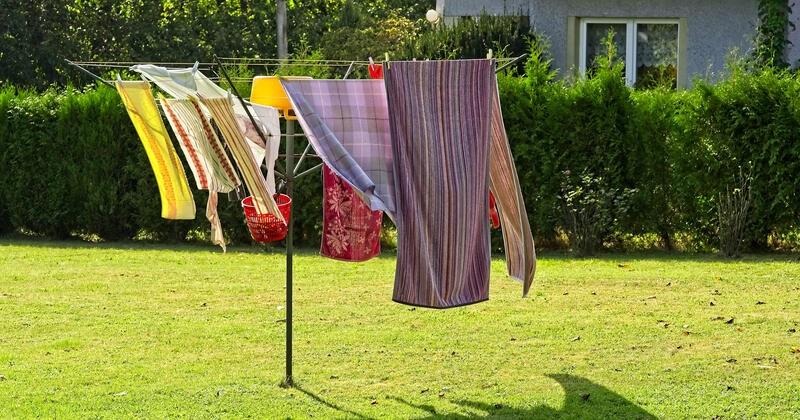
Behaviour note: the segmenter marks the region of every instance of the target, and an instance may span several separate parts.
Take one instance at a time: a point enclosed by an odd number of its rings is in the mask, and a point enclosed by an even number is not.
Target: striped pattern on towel
[[[260,106],[249,106],[251,112],[267,139],[266,145],[254,129],[246,111],[238,100],[233,102],[234,114],[250,149],[258,165],[262,163],[266,156],[268,190],[274,194],[274,166],[280,143],[280,128],[277,115],[277,110],[273,108]],[[207,98],[228,97],[228,92],[205,76],[202,72],[198,70],[199,62],[194,67],[178,69],[173,69],[152,65],[134,65],[131,70],[138,72],[144,77],[156,84],[160,89],[177,99],[186,99],[197,95]],[[207,118],[211,118],[210,111],[201,106],[203,115]]]
[[[220,246],[225,250],[226,246],[217,207],[219,191],[225,193],[236,188],[241,182],[233,169],[232,165],[210,123],[203,113],[196,99],[167,99],[161,98],[160,103],[194,175],[198,189],[209,190],[209,194],[206,208],[206,216],[211,226],[211,242]]]
[[[211,113],[215,122],[219,128],[239,168],[244,182],[253,198],[254,206],[259,214],[271,214],[283,220],[282,216],[272,196],[268,191],[265,179],[237,123],[230,98],[200,98],[201,101]]]
[[[216,134],[211,127],[209,122],[202,113],[198,111],[200,105],[190,99],[160,99],[160,103],[175,134],[193,173],[198,189],[209,190],[226,193],[236,188],[241,182],[238,177]]]
[[[396,274],[393,299],[399,303],[436,308],[445,308],[477,303],[489,298],[490,252],[488,215],[490,132],[494,81],[493,62],[489,60],[463,60],[459,61],[436,61],[392,62],[385,73],[394,159],[396,222],[399,237]]]
[[[501,222],[507,267],[509,275],[523,283],[523,296],[527,296],[534,277],[536,266],[536,256],[533,238],[517,173],[504,126],[499,94],[495,78],[492,95],[491,134],[490,179],[490,188],[494,195]]]
[[[173,146],[154,99],[149,83],[145,81],[117,81],[115,84],[129,115],[142,142],[156,177],[162,204],[162,217],[166,219],[194,219],[196,210],[194,200],[182,165]]]

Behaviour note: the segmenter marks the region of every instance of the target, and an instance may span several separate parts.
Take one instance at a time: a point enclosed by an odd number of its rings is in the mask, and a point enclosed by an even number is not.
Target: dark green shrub
[[[5,186],[8,182],[7,178],[11,171],[11,168],[8,162],[8,142],[5,140],[9,138],[8,121],[11,104],[16,94],[15,88],[7,86],[0,88],[0,234],[12,231],[14,228],[10,220],[6,200],[4,194]]]
[[[561,193],[559,197],[561,201],[561,210],[564,217],[564,226],[570,241],[570,246],[581,255],[592,255],[603,245],[602,240],[612,233],[612,229],[617,225],[618,219],[626,217],[630,209],[630,199],[637,191],[633,189],[620,190],[609,185],[605,179],[596,177],[590,173],[586,172],[576,176],[565,170],[562,179]]]
[[[60,238],[68,236],[75,225],[77,216],[81,210],[80,197],[74,187],[75,170],[65,162],[70,162],[74,155],[74,149],[67,139],[58,135],[59,129],[58,109],[65,96],[50,90],[40,95],[25,91],[20,93],[12,100],[8,117],[5,146],[5,163],[10,170],[6,173],[3,197],[11,222],[14,226],[50,236]]]
[[[675,163],[684,182],[680,201],[692,207],[683,213],[693,228],[714,240],[715,231],[707,228],[716,225],[715,199],[728,185],[732,185],[740,167],[752,164],[752,197],[751,218],[746,232],[750,247],[765,248],[769,235],[795,229],[800,211],[800,88],[797,77],[785,71],[770,68],[748,71],[740,67],[733,67],[730,76],[715,85],[697,82],[679,116],[679,129],[676,133],[679,149]]]
[[[85,92],[69,91],[60,104],[57,114],[57,136],[69,144],[69,158],[59,163],[67,168],[72,178],[70,182],[74,193],[80,197],[80,211],[71,229],[94,234],[110,240],[130,238],[137,232],[130,207],[132,186],[137,182],[125,161],[140,151],[137,147],[138,138],[115,90],[101,86]]]

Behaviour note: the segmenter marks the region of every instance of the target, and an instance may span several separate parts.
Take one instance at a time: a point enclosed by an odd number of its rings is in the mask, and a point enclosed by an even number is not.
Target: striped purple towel
[[[494,81],[493,62],[489,60],[392,62],[385,74],[394,160],[396,217],[398,232],[398,255],[393,299],[397,302],[424,307],[445,308],[477,303],[488,299],[490,262],[488,211],[490,136]]]

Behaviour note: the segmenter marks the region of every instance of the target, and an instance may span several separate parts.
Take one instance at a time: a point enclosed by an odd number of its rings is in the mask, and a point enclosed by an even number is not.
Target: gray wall
[[[475,16],[480,14],[485,11],[487,14],[494,15],[513,14],[528,15],[530,0],[437,0],[437,10],[441,13],[443,10],[445,16]]]
[[[788,39],[791,43],[788,47],[786,57],[788,62],[792,67],[797,68],[800,57],[800,7],[797,0],[789,0],[789,3],[792,7],[792,13],[789,20],[794,23],[796,29],[788,28]]]
[[[744,53],[750,50],[758,19],[757,12],[758,0],[527,0],[514,1],[472,0],[439,0],[438,5],[445,16],[477,15],[484,9],[491,14],[501,14],[505,10],[518,10],[530,16],[532,26],[540,33],[549,37],[555,66],[563,70],[567,62],[567,21],[569,16],[586,17],[665,18],[686,18],[687,42],[687,71],[690,79],[695,75],[706,75],[709,71],[718,72],[723,69],[728,53],[735,47]],[[800,39],[795,43],[800,47]]]

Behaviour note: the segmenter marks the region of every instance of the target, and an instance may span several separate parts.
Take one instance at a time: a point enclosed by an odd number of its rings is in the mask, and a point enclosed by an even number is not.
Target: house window
[[[603,42],[610,30],[614,32],[613,41],[617,48],[617,55],[624,64],[626,84],[640,88],[647,88],[665,84],[677,88],[679,41],[679,22],[675,20],[653,19],[581,19],[580,35],[579,69],[583,73],[593,68],[596,58],[607,52]]]

